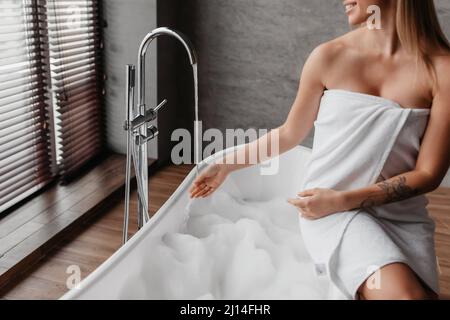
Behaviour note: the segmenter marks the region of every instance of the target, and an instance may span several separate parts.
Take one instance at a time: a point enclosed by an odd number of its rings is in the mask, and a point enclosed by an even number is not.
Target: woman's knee
[[[433,299],[436,297],[432,293],[423,286],[416,275],[406,264],[398,263],[394,263],[383,267],[370,277],[366,281],[360,288],[359,292],[366,300],[376,300],[380,299],[385,300],[420,300]],[[373,285],[373,277],[378,277],[377,281],[379,285],[375,287]]]
[[[396,295],[394,294],[392,298],[389,299],[393,300],[427,300],[432,298],[424,288],[405,288],[404,290],[400,290]]]
[[[362,290],[360,292],[360,299],[363,300],[422,300],[435,299],[430,295],[426,291],[421,289],[417,290],[418,289],[401,288],[397,288],[394,290],[369,289],[372,291]]]

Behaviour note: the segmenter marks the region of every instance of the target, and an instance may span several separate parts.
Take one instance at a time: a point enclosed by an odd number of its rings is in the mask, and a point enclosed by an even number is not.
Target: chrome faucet
[[[179,40],[183,45],[188,53],[189,59],[194,71],[196,98],[196,110],[195,114],[196,124],[198,123],[198,110],[197,101],[198,97],[197,90],[197,56],[193,46],[186,36],[179,32],[165,27],[161,27],[154,30],[146,35],[140,45],[138,57],[137,80],[137,86],[138,104],[134,107],[135,69],[135,65],[126,65],[126,74],[127,78],[126,85],[127,89],[126,94],[127,113],[124,128],[127,132],[127,146],[126,169],[124,222],[123,235],[123,244],[128,240],[129,205],[131,177],[131,164],[132,160],[135,169],[138,195],[138,228],[141,228],[149,219],[148,180],[147,143],[158,135],[158,129],[152,125],[147,124],[157,118],[158,110],[166,104],[168,100],[164,100],[157,106],[147,110],[145,102],[145,60],[148,47],[153,40],[162,35],[166,35],[171,36]],[[196,147],[196,161],[197,163],[198,152]],[[196,127],[196,136],[198,135]]]

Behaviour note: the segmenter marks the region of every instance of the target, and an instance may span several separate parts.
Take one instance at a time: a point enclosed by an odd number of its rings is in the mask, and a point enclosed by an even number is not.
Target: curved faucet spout
[[[178,31],[173,30],[166,27],[161,27],[153,30],[152,32],[148,33],[141,43],[139,50],[138,61],[138,93],[137,91],[139,107],[145,105],[145,61],[147,50],[151,42],[158,37],[162,35],[172,36],[181,42],[186,50],[190,61],[191,65],[197,65],[197,55],[193,46],[189,39],[182,33]]]
[[[166,27],[161,27],[155,29],[146,36],[143,40],[140,47],[139,52],[140,56],[145,56],[147,50],[149,45],[152,41],[154,39],[161,35],[166,35],[171,36],[177,39],[182,43],[186,50],[188,54],[190,61],[191,65],[196,64],[197,62],[197,56],[194,48],[192,44],[188,38],[182,33],[178,31],[173,30]]]

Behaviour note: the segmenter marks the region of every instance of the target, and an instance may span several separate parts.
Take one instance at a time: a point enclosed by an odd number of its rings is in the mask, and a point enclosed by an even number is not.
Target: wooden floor
[[[108,152],[100,158],[68,185],[62,185],[55,182],[47,186],[27,201],[12,208],[10,213],[0,218],[0,288],[19,273],[24,271],[30,264],[35,263],[45,255],[51,247],[57,243],[71,230],[99,211],[104,210],[110,204],[107,200],[111,195],[122,192],[125,179],[124,172],[125,156]]]
[[[89,223],[81,234],[77,234],[65,240],[50,252],[48,256],[41,261],[13,285],[6,287],[1,294],[2,299],[53,299],[58,298],[67,292],[66,281],[68,275],[66,271],[69,266],[78,264],[84,278],[95,269],[121,246],[123,215],[123,202],[121,198],[117,198],[117,204],[110,210],[102,215],[97,217]],[[450,296],[450,189],[440,189],[427,196],[430,200],[429,211],[437,223],[436,238],[436,246],[440,264],[440,282],[442,294],[446,298]],[[161,170],[150,179],[150,209],[153,214],[174,191],[190,170],[192,166],[170,166]],[[136,194],[132,194],[131,210],[135,213],[136,205]],[[130,226],[130,230],[136,230],[136,220],[133,216]]]

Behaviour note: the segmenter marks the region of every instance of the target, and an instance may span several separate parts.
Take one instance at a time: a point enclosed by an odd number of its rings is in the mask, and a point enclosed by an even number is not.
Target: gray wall
[[[450,39],[450,1],[446,0],[435,0],[435,2],[438,13],[441,23],[442,26],[446,34]]]
[[[125,64],[137,64],[138,47],[145,35],[156,27],[156,0],[103,0],[103,17],[107,22],[107,26],[104,30],[104,42],[105,48],[104,53],[105,73],[107,77],[105,84],[106,93],[105,100],[106,130],[108,147],[114,151],[124,153],[126,140],[123,125],[126,115],[125,110]],[[147,64],[147,82],[146,91],[147,97],[146,102],[150,106],[156,103],[157,93],[157,86],[156,67],[157,61],[156,46],[152,46],[149,50]],[[157,159],[157,138],[149,144],[149,157]]]

